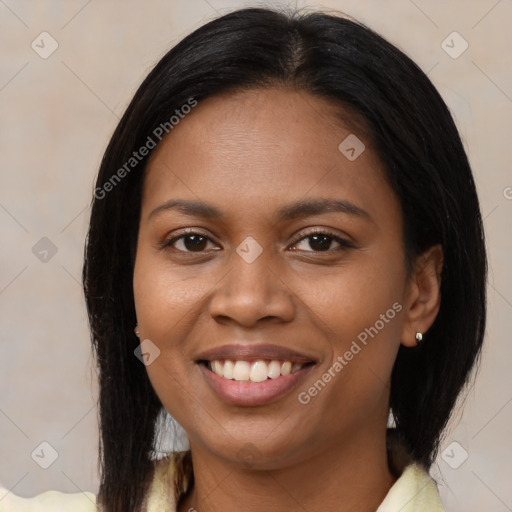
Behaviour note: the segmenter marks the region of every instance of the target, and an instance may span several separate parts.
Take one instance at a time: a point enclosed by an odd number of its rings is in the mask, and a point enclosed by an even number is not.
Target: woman
[[[52,510],[157,511],[278,510],[443,511],[435,482],[428,475],[451,411],[478,358],[485,328],[486,259],[480,210],[469,163],[449,111],[428,78],[407,56],[368,28],[345,18],[318,13],[288,15],[265,9],[243,9],[201,26],[163,57],[138,90],[116,130],[104,156],[95,189],[82,280],[100,373],[101,485],[98,496],[51,493],[34,498]],[[156,418],[165,410],[185,429],[191,448],[154,460]],[[30,501],[7,496],[0,511],[22,510]]]

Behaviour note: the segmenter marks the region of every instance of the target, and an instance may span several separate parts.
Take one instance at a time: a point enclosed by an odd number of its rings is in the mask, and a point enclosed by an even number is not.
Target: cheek
[[[313,424],[312,430],[322,435],[314,435],[309,442],[321,449],[321,440],[331,439],[334,443],[342,435],[349,436],[367,428],[371,429],[374,421],[384,421],[388,413],[388,398],[390,377],[399,346],[403,308],[392,280],[374,280],[368,271],[365,276],[353,281],[347,278],[335,283],[329,301],[326,294],[322,295],[321,308],[316,311],[325,323],[323,329],[328,335],[330,356],[311,380],[298,391],[301,415]],[[321,419],[320,427],[316,422]]]
[[[400,337],[403,307],[398,300],[393,300],[394,294],[381,284],[369,294],[358,292],[357,288],[353,289],[354,294],[336,293],[328,312],[324,310],[323,318],[328,326],[331,356],[317,373],[314,378],[299,390],[298,400],[310,417],[322,418],[322,425],[320,429],[324,438],[339,439],[340,429],[345,430],[345,434],[368,427],[371,422],[377,418],[384,418],[387,414],[387,409],[390,377],[400,343]]]
[[[133,283],[136,314],[140,329],[144,336],[155,340],[155,343],[167,339],[179,338],[179,336],[168,336],[172,332],[178,334],[187,323],[187,317],[192,317],[202,303],[202,299],[211,285],[210,283],[211,277],[200,278],[196,270],[196,277],[190,272],[178,271],[162,258],[156,258],[142,249],[137,256]]]
[[[184,427],[188,423],[187,418],[181,418],[180,411],[188,410],[191,401],[198,399],[191,394],[187,381],[190,379],[190,372],[196,371],[193,354],[197,347],[190,343],[190,333],[194,331],[203,320],[207,306],[206,301],[208,293],[219,279],[212,271],[202,273],[198,267],[183,267],[178,270],[163,258],[157,257],[148,248],[140,248],[137,254],[133,283],[136,314],[142,340],[149,339],[159,350],[158,356],[146,369],[154,390],[166,408]]]
[[[332,399],[337,401],[341,400],[354,409],[372,407],[381,397],[387,387],[400,342],[403,320],[403,300],[405,276],[405,269],[400,263],[402,256],[400,252],[394,258],[374,258],[370,255],[349,269],[345,269],[339,272],[336,277],[330,276],[316,281],[309,294],[304,293],[303,298],[309,309],[313,311],[315,317],[321,320],[318,324],[325,332],[330,345],[329,349],[332,355],[322,369],[330,391],[325,394],[325,404]]]
[[[146,368],[148,375],[157,394],[162,401],[163,396],[176,394],[176,388],[186,375],[186,367],[183,363],[191,360],[187,355],[187,346],[181,342],[190,326],[191,317],[198,302],[201,290],[191,283],[179,279],[176,273],[171,272],[144,250],[140,250],[137,255],[133,282],[135,306],[141,341],[150,340],[150,347],[157,346],[153,349],[158,355]]]
[[[182,342],[191,328],[191,323],[202,293],[196,281],[189,281],[179,278],[177,273],[162,267],[162,264],[148,257],[141,251],[137,256],[133,282],[136,313],[142,341],[148,339],[157,347],[158,355],[146,368],[152,387],[164,406],[180,424],[187,426],[187,418],[181,418],[179,412],[188,409],[187,403],[193,399],[186,384],[188,372],[191,371],[191,357],[187,345]]]
[[[345,345],[362,333],[361,338],[364,342],[364,333],[376,326],[379,337],[398,340],[401,327],[401,315],[405,278],[405,268],[399,263],[403,255],[399,254],[384,257],[379,251],[353,260],[346,268],[331,270],[322,274],[317,274],[310,280],[300,275],[301,299],[321,322],[337,350],[343,350]]]

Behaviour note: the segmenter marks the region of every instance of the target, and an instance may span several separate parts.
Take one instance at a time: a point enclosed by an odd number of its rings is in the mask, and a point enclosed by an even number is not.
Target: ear
[[[443,263],[443,253],[441,245],[435,245],[419,256],[415,262],[413,271],[408,284],[407,298],[405,302],[405,317],[402,331],[401,342],[404,346],[412,347],[417,345],[415,337],[417,332],[425,334],[433,323],[439,311],[441,298],[440,292],[441,280],[441,274]]]

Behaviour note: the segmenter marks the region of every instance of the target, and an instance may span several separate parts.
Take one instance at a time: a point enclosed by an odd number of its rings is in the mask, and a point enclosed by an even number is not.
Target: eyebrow
[[[275,216],[277,221],[282,222],[325,213],[339,212],[363,218],[367,220],[372,220],[371,216],[364,210],[345,200],[331,199],[307,199],[281,207],[277,212]],[[225,219],[225,215],[216,207],[205,202],[192,200],[176,200],[172,199],[167,201],[156,208],[149,214],[148,221],[153,217],[165,211],[176,210],[186,215],[199,217],[212,220],[221,220]]]

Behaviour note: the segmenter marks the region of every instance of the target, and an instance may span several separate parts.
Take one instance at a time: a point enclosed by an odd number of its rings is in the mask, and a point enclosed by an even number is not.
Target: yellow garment
[[[408,464],[390,490],[376,512],[444,512],[435,482],[422,467],[416,464]],[[53,491],[49,491],[28,499],[19,497],[0,487],[0,512],[98,512],[95,503],[95,495],[89,492],[70,494]],[[178,496],[186,489],[190,476],[183,472],[182,461],[186,452],[182,452],[164,458],[156,463],[156,470],[146,502],[147,512],[176,512],[176,504]]]

